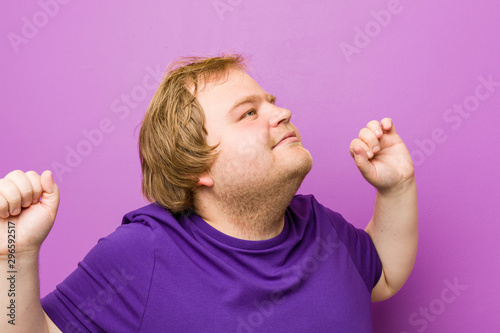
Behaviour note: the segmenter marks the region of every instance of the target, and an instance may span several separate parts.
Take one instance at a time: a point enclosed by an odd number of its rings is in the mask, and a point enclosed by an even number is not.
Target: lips
[[[296,132],[291,131],[287,133],[280,139],[280,140],[277,144],[272,147],[274,148],[279,145],[284,141],[289,138],[297,138],[296,134],[294,133]]]

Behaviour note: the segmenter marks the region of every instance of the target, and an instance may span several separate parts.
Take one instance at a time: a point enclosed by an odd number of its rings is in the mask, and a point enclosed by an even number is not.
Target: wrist
[[[10,261],[14,261],[16,265],[19,264],[30,264],[34,262],[38,262],[39,254],[39,250],[32,250],[28,251],[16,251],[11,253],[1,254],[0,257],[0,262],[5,263]]]
[[[401,183],[393,187],[386,189],[377,189],[378,194],[384,196],[397,196],[402,195],[411,191],[415,191],[416,189],[416,181],[414,176],[412,176]]]

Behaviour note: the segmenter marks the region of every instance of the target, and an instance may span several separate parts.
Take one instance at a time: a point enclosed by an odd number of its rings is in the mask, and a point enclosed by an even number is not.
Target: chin
[[[287,164],[288,178],[295,178],[300,179],[300,183],[311,170],[313,162],[312,157],[308,150],[302,148],[300,152],[291,157],[291,160]]]

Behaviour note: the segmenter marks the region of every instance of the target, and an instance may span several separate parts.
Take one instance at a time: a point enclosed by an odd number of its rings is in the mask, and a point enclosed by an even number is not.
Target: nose
[[[270,118],[270,123],[271,127],[277,127],[280,123],[284,122],[285,124],[289,122],[292,116],[291,112],[287,109],[275,106],[274,106],[272,115]]]

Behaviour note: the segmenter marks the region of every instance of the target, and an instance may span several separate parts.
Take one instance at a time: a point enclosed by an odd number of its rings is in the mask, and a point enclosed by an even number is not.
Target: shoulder
[[[316,207],[319,204],[316,199],[312,194],[296,194],[293,198],[289,205],[288,209],[298,214],[303,214],[312,213],[312,212]]]
[[[289,206],[289,210],[295,214],[301,217],[306,217],[321,221],[329,221],[336,227],[342,227],[346,223],[347,223],[340,213],[334,211],[318,202],[314,195],[310,194],[305,195],[303,194],[296,194],[292,200]]]
[[[117,227],[113,232],[106,236],[99,239],[97,243],[86,255],[80,265],[88,265],[97,270],[107,267],[128,267],[134,270],[149,268],[154,263],[155,243],[155,235],[150,224],[146,222],[136,222],[138,223],[123,224]]]
[[[149,292],[155,265],[155,235],[150,222],[137,220],[133,223],[123,224],[110,234],[99,239],[97,243],[78,264],[77,268],[63,281],[59,284],[55,290],[42,299],[42,306],[44,310],[54,323],[65,331],[79,328],[86,331],[128,331],[132,328],[138,329],[149,298]]]
[[[304,195],[300,194],[293,198],[287,210],[287,217],[293,221],[293,226],[297,229],[300,234],[309,234],[315,237],[317,233],[321,234],[332,233],[340,238],[343,234],[349,223],[338,213],[326,207],[317,201],[317,199],[311,194]],[[309,233],[306,232],[308,229]]]
[[[154,258],[157,234],[156,229],[157,221],[151,218],[147,218],[147,214],[156,208],[149,205],[130,212],[124,216],[121,224],[112,232],[106,236],[100,238],[97,243],[87,254],[81,264],[88,264],[97,267],[99,266],[106,267],[110,265],[123,265],[129,267],[134,266],[143,268],[152,264]]]
[[[299,219],[307,223],[309,229],[317,231],[321,236],[332,235],[332,242],[343,246],[362,277],[369,291],[374,286],[381,272],[381,264],[372,240],[365,231],[356,227],[347,221],[341,214],[326,207],[319,203],[314,196],[310,195],[296,195],[289,206],[290,212],[294,219]],[[318,233],[313,235],[317,237]]]
[[[147,205],[131,211],[124,215],[122,220],[122,224],[129,224],[137,222],[144,222],[149,225],[152,226],[151,222],[163,222],[176,219],[169,211],[156,202],[151,204]]]

